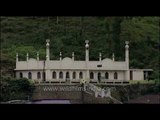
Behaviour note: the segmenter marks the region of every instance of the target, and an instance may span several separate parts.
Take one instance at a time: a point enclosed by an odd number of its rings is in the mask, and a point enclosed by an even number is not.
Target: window
[[[114,74],[114,79],[118,79],[118,75],[116,71]]]
[[[20,78],[23,78],[23,75],[21,71],[20,74]]]
[[[70,78],[69,73],[70,72],[66,72],[66,78]]]
[[[37,79],[41,79],[41,73],[39,71],[37,74]]]
[[[94,73],[92,71],[90,74],[90,79],[94,79]]]
[[[59,78],[62,79],[63,79],[63,72],[60,72],[59,74]]]
[[[76,72],[73,72],[73,79],[76,79]]]
[[[52,74],[52,78],[55,79],[56,79],[56,74],[55,70]]]
[[[28,79],[32,79],[32,75],[30,71],[28,74]]]
[[[109,75],[107,71],[105,74],[105,79],[108,79],[109,77]]]
[[[98,79],[100,83],[101,77],[101,73],[99,71],[98,75]]]
[[[81,71],[79,74],[79,78],[82,79],[83,77],[83,73]]]

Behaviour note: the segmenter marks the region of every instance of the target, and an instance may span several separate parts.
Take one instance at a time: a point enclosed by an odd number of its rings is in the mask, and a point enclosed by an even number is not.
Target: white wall
[[[114,75],[115,71],[89,71],[94,73],[94,79],[91,79],[92,82],[97,82],[98,78],[98,72],[100,72],[102,77],[103,77],[102,81],[104,82],[108,80],[124,80],[125,78],[125,71],[116,71],[118,75],[118,79],[114,79]],[[109,76],[109,78],[107,79],[105,79],[105,73],[108,72]]]
[[[108,71],[109,77],[108,81],[109,80],[124,80],[125,79],[124,72],[125,71],[116,71],[118,75],[118,79],[114,79],[114,75],[115,71]]]
[[[85,79],[86,75],[85,77],[86,71],[75,70],[76,74],[76,79],[71,78],[74,76],[72,76],[74,71],[66,70],[62,70],[63,74],[63,79],[59,79],[59,74],[60,70],[48,70],[49,74],[48,73],[49,77],[48,77],[49,79],[45,81],[56,81],[54,82],[66,81],[66,72],[69,72],[70,78],[71,81],[78,82],[80,81],[79,74],[81,71],[83,74],[83,78],[81,79]],[[31,72],[32,74],[32,79],[34,80],[38,80],[37,78],[37,73],[40,72],[41,74],[41,78],[39,80],[42,81],[43,77],[43,72],[41,71],[20,71],[23,73],[23,77],[29,78],[28,77],[28,73]],[[100,72],[102,77],[106,77],[105,76],[106,71],[89,71],[94,73],[94,79],[91,79],[92,82],[97,82],[98,78],[98,72]],[[112,80],[116,80],[114,78],[114,75],[115,71],[107,71],[109,75],[109,78],[107,79],[103,79],[102,81]],[[124,71],[117,71],[118,75],[118,79],[117,80],[124,80]],[[141,76],[143,77],[143,75],[141,75],[141,72],[133,72],[134,79],[138,79],[138,80],[141,78],[136,78],[134,77]],[[53,79],[52,76],[52,72],[56,71],[54,72],[56,72],[56,79]],[[16,73],[16,77],[19,78],[20,78],[20,73],[18,70]]]
[[[144,74],[142,70],[133,70],[133,80],[144,80]]]
[[[16,74],[16,78],[20,78],[20,72],[24,73],[23,74],[23,78],[28,78],[28,73],[31,72],[32,76],[33,81],[34,80],[37,80],[37,73],[40,72],[41,74],[41,78],[39,80],[41,81],[43,77],[42,75],[42,71],[17,71]]]

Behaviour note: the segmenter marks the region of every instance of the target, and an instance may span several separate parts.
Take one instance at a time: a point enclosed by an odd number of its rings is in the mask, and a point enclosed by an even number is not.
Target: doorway
[[[101,79],[101,74],[102,73],[98,72],[98,80],[100,83]]]
[[[66,72],[66,81],[69,81],[70,79],[69,72]]]

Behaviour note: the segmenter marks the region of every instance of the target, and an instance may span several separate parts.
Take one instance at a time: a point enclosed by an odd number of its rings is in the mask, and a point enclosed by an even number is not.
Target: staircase
[[[83,87],[84,90],[82,91],[74,91],[76,90],[70,91],[65,91],[67,90],[59,91],[53,91],[54,88],[60,89],[62,87],[79,87],[81,86],[74,85],[70,86],[72,85],[42,85],[44,84],[37,85],[35,90],[34,91],[32,98],[32,100],[52,99],[60,100],[64,99],[66,100],[70,100],[72,104],[87,104],[85,103],[94,104],[100,103],[105,104],[114,103],[118,104],[122,104],[122,102],[118,101],[118,100],[111,96],[111,90],[110,88],[106,90],[103,89],[91,83],[85,83]],[[43,89],[45,88],[49,88],[47,90]]]
[[[97,97],[106,98],[111,98],[109,99],[113,100],[114,103],[122,104],[123,103],[111,96],[111,89],[109,88],[106,90],[103,89],[91,83],[85,83],[84,86],[85,92],[92,95],[95,95],[96,99]]]

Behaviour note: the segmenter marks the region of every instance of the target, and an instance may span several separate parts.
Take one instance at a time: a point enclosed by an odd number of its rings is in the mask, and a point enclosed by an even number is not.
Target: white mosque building
[[[106,58],[102,60],[102,56],[100,52],[99,55],[99,61],[90,61],[89,58],[89,42],[87,39],[85,42],[85,59],[84,61],[76,60],[74,58],[74,52],[72,52],[72,58],[67,57],[63,58],[62,59],[62,54],[60,51],[60,59],[58,60],[50,60],[50,48],[49,50],[50,42],[47,38],[46,43],[46,60],[39,60],[39,55],[37,52],[37,59],[31,58],[29,58],[28,52],[26,56],[26,61],[19,61],[18,58],[18,54],[17,52],[16,59],[16,68],[15,70],[16,74],[16,78],[23,78],[23,77],[37,81],[41,82],[64,83],[78,83],[83,79],[88,81],[89,82],[93,82],[98,83],[103,82],[101,83],[114,82],[118,82],[120,81],[127,82],[130,80],[143,80],[148,79],[148,73],[153,70],[151,69],[129,69],[129,43],[127,40],[125,43],[125,61],[115,61],[114,54],[112,55],[112,59],[108,58]]]

